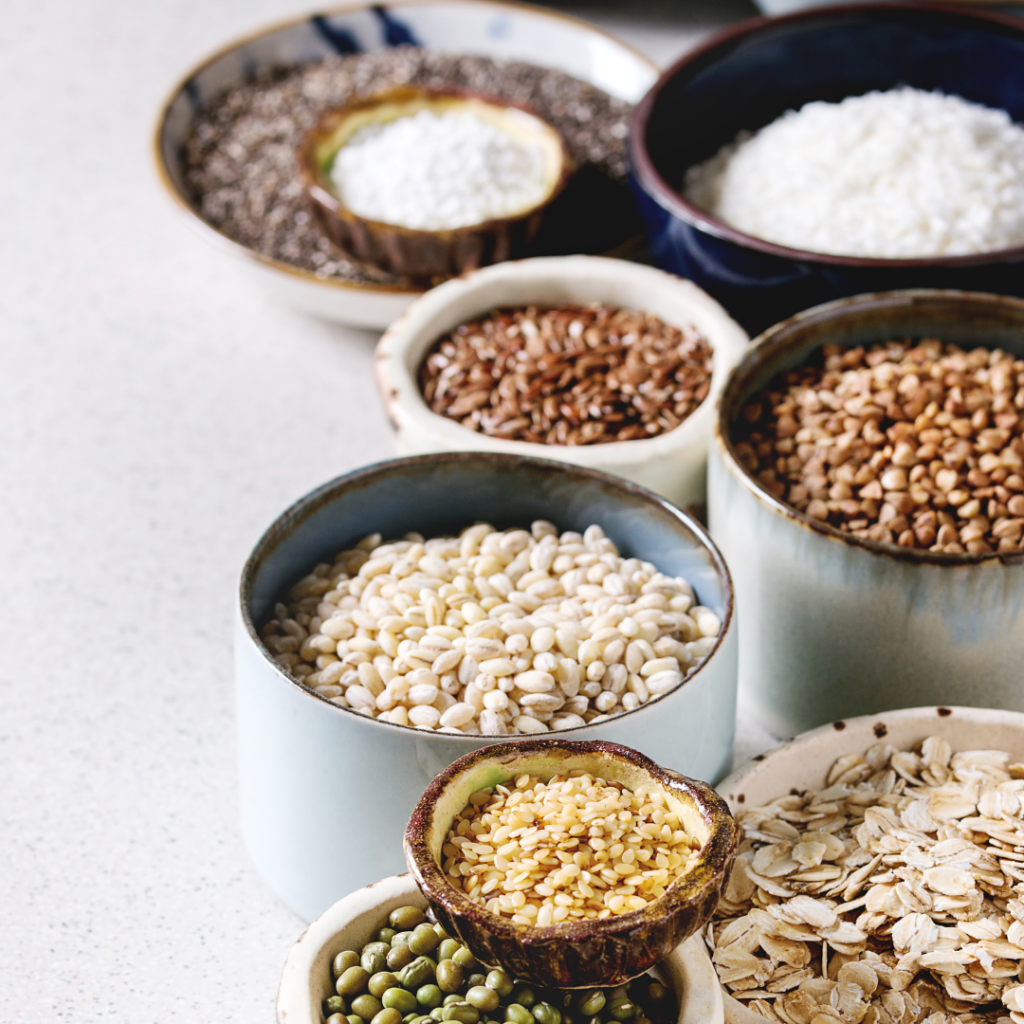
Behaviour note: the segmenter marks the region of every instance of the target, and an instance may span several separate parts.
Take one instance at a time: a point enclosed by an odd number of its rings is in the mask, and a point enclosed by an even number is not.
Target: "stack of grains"
[[[432,411],[456,420],[464,426],[492,436],[535,443],[581,445],[650,438],[674,429],[698,407],[709,392],[713,366],[712,347],[692,325],[676,328],[647,313],[595,304],[584,308],[575,306],[495,310],[486,316],[461,325],[437,341],[425,357],[419,375],[421,390]]]
[[[1005,113],[951,96],[906,87],[847,98],[839,103],[814,102],[786,114],[755,134],[743,133],[711,159],[688,169],[684,192],[693,203],[746,234],[794,248],[830,254],[894,259],[983,253],[1024,244],[1024,130]]]
[[[566,921],[598,920],[642,909],[665,894],[672,882],[695,864],[701,844],[687,832],[680,817],[657,788],[641,786],[634,792],[579,769],[546,781],[523,773],[511,784],[478,791],[453,823],[442,850],[443,868],[450,882],[493,913],[510,917],[514,923],[544,927]]]
[[[824,346],[824,363],[790,370],[747,404],[734,428],[735,451],[740,461],[770,493],[809,515],[865,539],[940,552],[981,554],[1022,550],[1024,542],[1024,362],[998,350],[977,349],[967,352],[932,339],[915,343],[899,341],[849,349]]]
[[[337,152],[330,173],[342,203],[352,212],[367,219],[416,230],[454,229],[514,215],[542,204],[550,190],[543,148],[539,142],[521,142],[471,110],[425,111],[361,129]]]
[[[486,523],[469,527],[457,538],[424,539],[416,534],[383,545],[378,533],[320,566],[294,586],[260,634],[280,665],[323,697],[366,715],[398,725],[474,735],[545,732],[591,724],[634,708],[679,686],[714,649],[722,625],[713,610],[696,605],[692,588],[684,579],[664,576],[650,562],[623,558],[598,526],[560,535],[551,523],[536,521],[530,530],[496,531]]]

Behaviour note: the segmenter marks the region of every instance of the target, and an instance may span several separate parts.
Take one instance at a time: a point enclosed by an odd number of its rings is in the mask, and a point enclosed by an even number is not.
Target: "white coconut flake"
[[[538,143],[522,142],[471,111],[420,112],[385,123],[362,128],[339,150],[330,171],[341,201],[354,213],[365,218],[417,230],[453,229],[516,214],[544,201],[547,189],[543,147]]]
[[[849,98],[839,103],[813,102],[785,114],[755,134],[743,133],[709,160],[688,169],[684,190],[691,201],[742,232],[789,247],[838,255],[897,259],[982,253],[1024,244],[1024,130],[1004,112],[948,95],[903,87]]]

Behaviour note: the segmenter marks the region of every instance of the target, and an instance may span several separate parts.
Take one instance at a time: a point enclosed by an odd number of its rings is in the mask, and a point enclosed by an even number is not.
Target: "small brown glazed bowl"
[[[579,742],[538,739],[495,744],[462,757],[437,776],[424,793],[409,821],[404,844],[407,863],[440,924],[469,948],[481,962],[538,985],[571,988],[616,986],[643,974],[704,925],[713,913],[737,846],[738,828],[725,803],[710,786],[665,769],[631,748],[603,741]],[[505,783],[524,772],[547,778],[573,770],[585,770],[634,791],[639,785],[656,786],[682,815],[687,831],[701,839],[702,847],[697,865],[670,885],[666,894],[643,909],[601,920],[573,921],[542,927],[520,925],[495,915],[451,885],[438,862],[450,825],[477,790]]]
[[[565,187],[575,168],[560,132],[525,107],[465,90],[450,88],[442,90],[403,86],[328,112],[304,137],[297,154],[300,171],[315,216],[332,242],[356,258],[427,285],[483,266],[521,256],[539,228],[546,209]],[[516,137],[538,140],[544,149],[546,169],[544,200],[510,216],[450,229],[419,230],[364,218],[343,205],[329,172],[338,151],[362,128],[377,124],[383,124],[424,111],[444,112],[459,109],[467,110]]]

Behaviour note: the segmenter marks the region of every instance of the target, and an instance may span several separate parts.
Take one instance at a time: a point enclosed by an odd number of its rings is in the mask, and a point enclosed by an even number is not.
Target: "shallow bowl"
[[[680,193],[686,169],[712,156],[743,129],[753,131],[812,100],[831,101],[903,84],[957,94],[974,102],[1007,110],[1014,121],[1024,121],[1024,22],[1011,16],[924,3],[862,3],[825,6],[781,17],[753,19],[729,28],[691,52],[667,70],[637,108],[631,125],[630,156],[633,181],[656,264],[700,283],[753,333],[814,303],[863,292],[915,287],[946,287],[1024,294],[1024,246],[978,255],[896,260],[825,255],[783,246],[742,233],[695,206]]]
[[[376,377],[390,419],[396,430],[398,449],[405,454],[465,450],[529,455],[555,459],[619,475],[648,487],[684,508],[705,502],[706,460],[715,400],[728,373],[748,348],[749,338],[716,302],[692,283],[647,266],[598,257],[572,256],[532,259],[496,265],[439,286],[420,298],[382,337],[375,356]],[[496,307],[579,304],[596,301],[646,311],[675,326],[695,325],[714,348],[714,365],[709,396],[677,429],[654,438],[578,446],[545,445],[491,437],[432,411],[421,394],[418,378],[420,365],[433,343],[449,330]]]
[[[744,808],[761,806],[788,792],[824,788],[828,770],[837,759],[847,754],[860,753],[875,743],[888,743],[899,749],[910,749],[930,736],[943,737],[956,750],[979,749],[1004,750],[1024,759],[1024,713],[949,705],[915,707],[837,721],[805,733],[747,762],[721,782],[717,788],[735,814]],[[762,1024],[764,1018],[747,1008],[742,1002],[723,992],[726,1021],[730,1024]]]
[[[983,294],[920,290],[861,296],[813,308],[764,332],[728,379],[719,401],[709,465],[709,513],[711,529],[734,574],[743,621],[740,649],[740,687],[749,708],[778,736],[792,735],[828,721],[881,710],[935,702],[1024,710],[1021,667],[1024,662],[1024,552],[984,555],[927,552],[862,540],[797,511],[772,496],[739,462],[730,436],[745,401],[782,371],[804,363],[824,342],[849,347],[897,338],[933,338],[967,347],[997,347],[1024,357],[1024,300]]]
[[[574,165],[562,138],[555,128],[526,108],[464,90],[400,87],[329,112],[310,130],[299,149],[298,161],[313,210],[325,232],[337,246],[361,260],[406,277],[426,280],[442,279],[521,255],[539,230],[546,208],[558,197],[571,176]],[[425,111],[441,114],[464,111],[505,132],[508,136],[534,143],[543,149],[545,168],[544,192],[541,200],[511,215],[450,229],[418,230],[361,217],[345,205],[331,176],[331,167],[340,150],[363,128],[384,124]]]
[[[333,8],[272,25],[225,46],[193,68],[171,92],[159,115],[154,142],[155,160],[161,183],[190,225],[225,254],[266,296],[301,310],[357,326],[384,329],[423,289],[384,284],[358,284],[325,278],[258,253],[223,234],[202,218],[185,180],[182,148],[198,111],[221,93],[273,67],[290,67],[331,56],[409,45],[442,51],[529,62],[562,71],[629,102],[638,102],[659,72],[652,62],[613,36],[578,19],[537,7],[500,0],[410,0],[384,5],[358,4]]]
[[[398,907],[412,905],[426,908],[426,902],[411,875],[403,874],[382,879],[352,893],[335,904],[310,925],[289,953],[282,973],[277,1002],[277,1024],[323,1024],[322,1002],[335,991],[331,982],[331,965],[337,954],[347,949],[358,950],[373,938],[390,912]],[[678,947],[658,966],[657,973],[673,990],[679,1005],[677,1024],[723,1024],[723,995],[701,939],[695,937]]]
[[[343,895],[387,873],[403,871],[402,839],[408,818],[425,788],[440,771],[463,754],[494,742],[486,737],[428,732],[372,719],[333,703],[287,676],[260,641],[257,628],[271,617],[275,598],[319,562],[374,531],[394,538],[413,529],[434,537],[482,520],[502,529],[544,518],[565,530],[580,530],[598,522],[622,552],[654,562],[665,574],[686,576],[702,604],[712,609],[723,623],[718,642],[707,658],[680,686],[620,716],[557,734],[568,739],[614,739],[644,751],[661,765],[711,782],[728,771],[734,734],[737,637],[728,571],[704,530],[684,513],[639,487],[595,471],[503,454],[451,453],[395,460],[360,469],[323,486],[284,511],[259,540],[243,571],[236,622],[235,663],[242,833],[256,867],[283,901],[309,921]]]
[[[441,773],[426,790],[411,817],[405,835],[406,861],[438,921],[482,962],[539,985],[567,988],[614,987],[643,974],[706,924],[717,905],[724,880],[737,848],[738,827],[720,797],[710,786],[662,768],[638,752],[615,743],[537,739],[515,743],[502,743],[464,756]],[[539,927],[517,924],[487,910],[449,882],[438,861],[452,823],[479,789],[507,784],[520,774],[538,775],[544,780],[580,769],[631,790],[653,786],[664,795],[669,807],[679,812],[687,832],[701,841],[700,859],[690,871],[672,881],[664,895],[642,909],[602,920],[566,922]]]

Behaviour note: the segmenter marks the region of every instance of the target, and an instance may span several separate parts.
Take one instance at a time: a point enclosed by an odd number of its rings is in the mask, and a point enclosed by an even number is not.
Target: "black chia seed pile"
[[[595,169],[616,183],[624,182],[626,171],[625,142],[632,105],[568,75],[522,62],[446,54],[409,47],[402,47],[349,56],[331,57],[295,68],[275,69],[222,95],[198,115],[184,149],[186,179],[202,217],[232,239],[260,253],[324,277],[357,283],[406,284],[403,279],[345,257],[323,234],[308,211],[294,151],[304,134],[324,112],[358,98],[410,83],[434,88],[454,85],[525,104],[560,131],[578,167]]]

